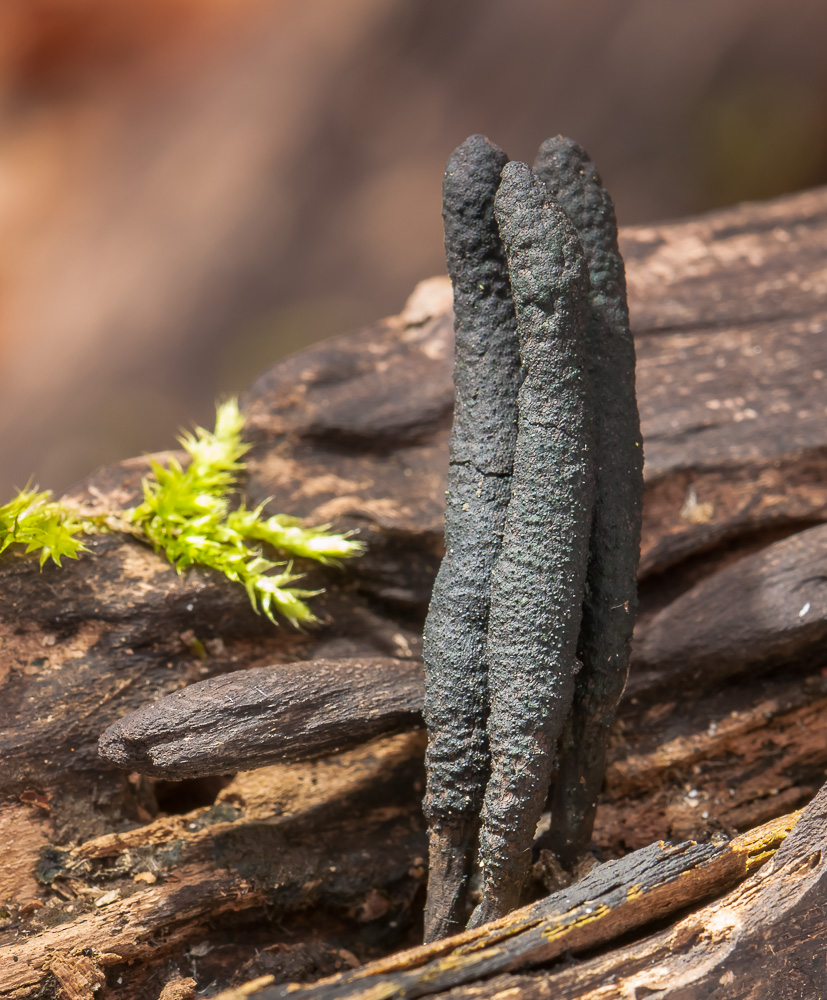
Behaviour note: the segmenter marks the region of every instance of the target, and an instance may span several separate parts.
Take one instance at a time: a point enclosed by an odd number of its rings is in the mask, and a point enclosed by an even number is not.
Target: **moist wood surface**
[[[263,975],[306,982],[416,943],[420,930],[425,843],[422,813],[421,733],[324,761],[278,765],[236,777],[168,783],[113,769],[96,755],[99,734],[122,716],[190,683],[249,667],[378,657],[415,664],[421,656],[421,624],[439,558],[451,403],[452,324],[447,283],[439,278],[417,290],[402,315],[300,354],[263,375],[244,398],[254,453],[249,502],[273,496],[272,508],[357,529],[370,546],[368,556],[342,570],[312,571],[310,585],[328,588],[316,606],[324,624],[306,633],[274,628],[251,612],[245,596],[207,573],[179,576],[146,548],[113,536],[92,541],[94,553],[61,570],[7,555],[0,565],[0,829],[4,845],[0,891],[0,992],[21,999],[86,981],[87,996],[157,997],[168,980],[190,976],[215,990]],[[824,382],[827,365],[827,192],[815,191],[765,205],[741,207],[692,221],[621,232],[638,360],[638,390],[646,452],[641,607],[630,681],[614,736],[593,846],[607,860],[667,839],[704,841],[717,832],[743,831],[805,805],[821,787],[826,767],[827,680],[824,676],[825,575],[819,564],[827,499],[827,429]],[[785,985],[807,996],[814,940],[823,944],[823,881],[813,831],[783,868],[770,866],[663,931],[559,971],[551,988],[540,973],[472,982],[457,989],[487,996],[512,986],[530,995],[605,996],[607,977],[686,997],[712,995],[711,979],[688,979],[684,994],[651,981],[652,958],[668,972],[670,950],[704,966],[702,919],[721,929],[710,965],[722,996],[758,996],[762,976],[784,969]],[[135,460],[104,470],[73,493],[72,500],[94,507],[122,506],[138,493],[146,462]]]

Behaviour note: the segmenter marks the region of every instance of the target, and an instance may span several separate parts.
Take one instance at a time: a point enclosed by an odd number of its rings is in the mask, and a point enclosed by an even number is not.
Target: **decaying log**
[[[268,927],[267,945],[286,937],[279,925],[287,915],[317,906],[353,911],[343,922],[357,928],[375,918],[369,907],[381,904],[380,914],[391,920],[404,914],[424,878],[424,836],[410,824],[409,792],[414,785],[422,792],[424,776],[419,760],[424,748],[421,737],[401,736],[314,765],[276,767],[244,775],[224,788],[214,805],[179,816],[165,816],[123,832],[110,832],[65,849],[48,848],[35,859],[39,881],[49,890],[44,901],[26,915],[31,937],[7,933],[0,941],[0,995],[16,997],[37,993],[53,972],[54,964],[83,950],[99,967],[118,966],[139,996],[145,988],[145,974],[129,976],[123,966],[137,962],[152,965],[204,940],[215,939],[212,922],[244,915]],[[405,943],[397,921],[387,936],[390,942]],[[252,959],[255,947],[239,949],[240,954]]]
[[[254,452],[248,489],[251,504],[273,496],[272,508],[357,530],[370,546],[367,556],[342,569],[313,570],[308,584],[327,588],[315,606],[323,625],[305,633],[270,626],[230,584],[197,570],[181,577],[148,549],[113,535],[90,540],[94,552],[59,570],[7,553],[0,563],[0,798],[0,993],[21,999],[86,981],[87,997],[157,997],[171,979],[193,977],[203,993],[270,973],[278,982],[315,979],[418,942],[423,892],[422,734],[402,735],[330,759],[273,766],[231,778],[157,781],[118,770],[96,755],[99,735],[120,718],[192,683],[251,668],[327,660],[333,677],[351,661],[386,658],[418,671],[422,620],[439,558],[452,392],[450,290],[442,278],[421,286],[401,316],[311,349],[277,366],[258,381],[244,400]],[[821,524],[827,510],[827,431],[823,390],[827,361],[827,192],[818,192],[622,234],[638,360],[638,388],[647,460],[640,609],[631,678],[614,736],[592,849],[604,862],[663,840],[706,842],[719,832],[739,833],[800,808],[816,795],[827,768],[827,677],[822,675],[825,610]],[[721,929],[741,920],[734,956],[772,945],[801,977],[804,934],[823,940],[820,864],[792,846],[735,890],[657,934],[557,971],[549,995],[597,996],[607,975],[657,991],[651,960],[677,975],[666,950],[674,948],[691,964],[706,955],[699,915]],[[147,461],[135,460],[102,471],[71,493],[70,501],[100,510],[135,502]],[[713,956],[709,965],[746,995],[770,966],[746,960],[736,968]],[[514,976],[456,988],[489,996]],[[541,973],[516,977],[515,988],[542,993]],[[805,844],[800,822],[787,844]]]
[[[722,898],[689,914],[666,930],[564,969],[528,975],[502,975],[481,983],[451,991],[452,1000],[500,996],[506,993],[513,1000],[531,997],[542,1000],[604,1000],[608,997],[657,997],[666,1000],[713,997],[717,1000],[762,1000],[769,995],[780,1000],[823,997],[827,991],[827,966],[825,962],[825,907],[827,903],[827,855],[824,851],[824,833],[827,820],[827,785],[808,808],[770,863]]]
[[[498,973],[546,964],[564,954],[579,954],[730,888],[771,859],[798,821],[798,814],[784,818],[729,842],[654,844],[617,861],[597,866],[576,884],[479,928],[378,961],[367,966],[304,989],[270,986],[251,993],[258,1000],[280,1000],[296,991],[303,1000],[370,1000],[380,993],[384,1000],[407,1000],[439,994]]]
[[[827,664],[827,525],[820,525],[775,543],[720,570],[674,600],[650,621],[636,647],[636,669],[632,692],[650,697],[666,685],[680,685],[696,691],[711,689],[738,675],[756,676],[784,663],[796,662],[812,671]]]
[[[824,380],[827,376],[827,292],[824,282],[827,193],[814,191],[759,206],[745,206],[677,224],[622,230],[620,244],[627,267],[630,312],[637,353],[637,388],[645,444],[646,474],[641,577],[645,579],[699,553],[751,543],[758,532],[775,529],[788,533],[824,519],[827,454],[824,423]],[[249,487],[255,498],[276,497],[276,506],[324,521],[336,517],[364,528],[372,550],[356,571],[364,589],[412,608],[426,604],[434,568],[422,543],[437,545],[441,532],[446,451],[452,398],[450,292],[446,279],[422,287],[401,316],[285,361],[257,380],[245,400],[250,432],[260,445]]]
[[[308,1000],[449,996],[453,999],[509,996],[513,1000],[538,997],[572,1000],[657,996],[666,1000],[713,996],[717,998],[821,997],[827,987],[827,968],[824,961],[825,905],[827,901],[827,857],[823,851],[827,804],[827,784],[797,822],[776,853],[775,848],[791,824],[779,823],[720,848],[685,845],[662,850],[663,856],[649,869],[659,845],[597,869],[575,886],[484,928],[448,939],[439,946],[421,947],[297,992]],[[653,916],[674,911],[737,878],[735,872],[752,874],[724,896],[689,914],[668,929],[578,963],[560,962],[534,974],[496,975],[545,964],[564,953],[581,953],[634,927],[637,913]],[[243,995],[259,1000],[273,1000],[287,996],[285,989],[262,982]],[[219,1000],[238,1000],[239,991],[230,991]]]
[[[610,766],[606,791],[621,802],[634,790],[646,798],[624,839],[624,847],[641,846],[660,835],[685,836],[699,829],[693,811],[707,812],[714,799],[716,821],[740,830],[771,817],[776,806],[756,792],[762,781],[769,796],[794,804],[802,798],[795,776],[816,780],[827,761],[827,741],[820,741],[820,727],[827,722],[827,681],[820,672],[827,661],[824,640],[827,630],[827,526],[818,526],[775,543],[701,581],[652,619],[639,645],[628,698],[621,708],[620,723],[627,737]],[[111,727],[125,766],[168,777],[210,775],[279,759],[297,759],[330,751],[330,738],[341,748],[375,733],[377,724],[388,730],[418,724],[423,694],[420,664],[415,660],[377,661],[365,669],[360,660],[347,659],[310,667],[304,697],[319,713],[308,715],[296,701],[296,665],[244,671],[200,683],[161,699]],[[693,799],[682,795],[685,816],[664,830],[659,775],[670,773],[673,784],[682,765]],[[665,693],[682,685],[690,687],[695,697],[670,713]],[[744,754],[754,757],[757,786],[750,792]],[[762,675],[777,664],[796,664],[796,669],[766,680]],[[739,675],[749,677],[751,684],[721,690],[721,685]],[[130,746],[124,732],[127,725],[142,737]],[[735,755],[738,761],[725,768],[720,761]],[[153,741],[151,762],[143,743]],[[603,829],[610,813],[603,809]],[[350,684],[356,697],[345,695]],[[370,676],[378,666],[382,677]]]

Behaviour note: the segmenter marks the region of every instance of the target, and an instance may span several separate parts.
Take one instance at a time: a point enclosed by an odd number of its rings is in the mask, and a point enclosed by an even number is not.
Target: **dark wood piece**
[[[714,689],[734,677],[753,677],[792,660],[813,671],[827,663],[827,525],[820,525],[771,544],[705,578],[668,605],[649,622],[636,648],[636,668],[632,691],[652,697],[669,684],[698,691]]]
[[[505,990],[513,1000],[603,1000],[608,994],[620,997],[657,995],[665,1000],[714,997],[719,1000],[759,1000],[770,995],[781,1000],[823,997],[827,991],[827,970],[824,963],[825,909],[827,902],[827,856],[824,831],[827,820],[827,785],[807,809],[769,864],[720,898],[684,917],[666,930],[564,969],[555,969],[531,975],[495,976],[482,984],[451,991],[452,1000],[500,996]]]
[[[99,754],[119,767],[162,778],[201,777],[257,768],[272,764],[310,760],[357,746],[376,736],[416,727],[420,723],[423,697],[422,667],[418,661],[385,658],[324,660],[242,670],[198,682],[135,711],[108,728],[100,739]]]
[[[668,1000],[684,1000],[689,997],[762,998],[770,991],[782,1000],[823,995],[826,988],[824,906],[827,901],[827,856],[824,852],[827,784],[784,839],[788,824],[780,823],[726,845],[684,845],[665,849],[660,844],[598,869],[574,887],[489,926],[477,939],[468,934],[444,941],[441,951],[420,948],[298,993],[309,1000],[335,1000],[339,998],[451,996],[452,1000],[508,995],[516,1000],[531,998],[582,1000],[655,994]],[[575,954],[624,935],[643,913],[646,919],[676,911],[709,895],[719,897],[664,930],[579,963],[559,962],[533,974],[526,971],[568,952]],[[275,1000],[286,995],[284,990],[264,985],[246,994],[255,1000]],[[219,999],[228,1000],[239,994],[229,993]]]

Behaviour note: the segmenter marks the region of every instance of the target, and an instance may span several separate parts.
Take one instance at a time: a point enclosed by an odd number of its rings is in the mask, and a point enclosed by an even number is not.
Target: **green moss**
[[[50,558],[60,567],[62,557],[77,558],[80,551],[88,551],[77,536],[84,532],[85,526],[81,518],[59,503],[51,501],[51,492],[27,487],[5,505],[0,506],[0,553],[13,545],[23,546],[27,553],[39,552],[40,566]]]
[[[88,518],[50,499],[51,493],[28,488],[0,509],[0,552],[13,545],[23,545],[27,553],[39,552],[41,568],[49,558],[59,566],[63,557],[75,558],[86,549],[78,537],[84,532],[120,529],[152,545],[156,552],[163,553],[180,573],[193,565],[215,569],[245,588],[253,608],[275,622],[277,612],[296,626],[316,620],[305,600],[317,593],[292,586],[301,577],[293,572],[290,561],[275,561],[264,555],[266,545],[284,556],[308,558],[327,565],[363,552],[363,544],[343,534],[330,533],[326,527],[306,528],[296,519],[284,515],[262,516],[263,504],[251,511],[242,504],[233,508],[232,498],[245,467],[243,458],[249,447],[242,439],[243,418],[234,399],[218,406],[214,431],[198,427],[178,439],[191,458],[185,466],[173,458],[165,465],[152,460],[152,475],[143,481],[143,502],[136,508]]]

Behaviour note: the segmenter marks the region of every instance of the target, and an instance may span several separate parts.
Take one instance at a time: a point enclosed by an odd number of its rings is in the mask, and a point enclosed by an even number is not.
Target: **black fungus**
[[[445,529],[446,552],[437,577],[424,631],[426,693],[424,713],[429,732],[427,791],[424,806],[429,825],[430,867],[425,939],[432,940],[460,929],[464,923],[467,883],[488,771],[488,753],[486,740],[487,690],[485,658],[491,572],[498,555],[508,502],[517,428],[517,393],[521,376],[515,318],[506,265],[494,215],[494,199],[507,156],[483,136],[471,136],[452,154],[446,169],[443,191],[446,260],[454,291],[455,335],[455,409],[450,451]]]
[[[565,866],[572,867],[590,844],[598,794],[603,782],[610,729],[628,674],[631,640],[637,602],[636,573],[639,556],[643,486],[643,449],[635,391],[635,349],[629,326],[624,266],[618,247],[617,225],[612,201],[587,153],[573,141],[560,135],[542,144],[533,171],[571,220],[583,247],[590,273],[590,314],[586,338],[587,361],[593,399],[595,462],[595,498],[588,563],[587,588],[578,652],[584,666],[577,678],[573,707],[559,748],[559,773],[552,804],[552,824],[542,846],[548,846]]]
[[[590,397],[586,365],[586,329],[589,318],[589,277],[583,250],[570,221],[525,164],[510,163],[504,168],[494,211],[506,254],[518,329],[524,377],[518,395],[519,427],[502,548],[492,578],[487,658],[490,707],[487,729],[492,767],[481,818],[479,857],[483,878],[483,898],[472,918],[472,926],[501,916],[519,903],[529,864],[536,825],[546,799],[557,745],[573,696],[592,511],[593,480],[590,444]]]

